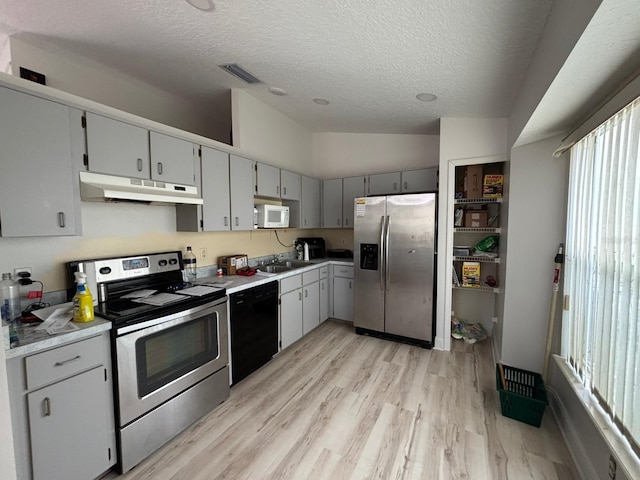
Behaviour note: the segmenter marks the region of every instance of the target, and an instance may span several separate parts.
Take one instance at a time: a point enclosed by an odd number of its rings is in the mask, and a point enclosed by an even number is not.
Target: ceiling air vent
[[[257,78],[237,64],[224,64],[219,66],[225,70],[229,73],[249,84],[257,84],[262,82]]]

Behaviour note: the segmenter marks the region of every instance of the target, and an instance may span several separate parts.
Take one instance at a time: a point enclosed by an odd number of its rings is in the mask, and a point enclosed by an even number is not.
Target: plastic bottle
[[[197,274],[197,262],[195,254],[192,251],[191,246],[187,246],[187,250],[183,258],[183,262],[186,279],[186,281],[192,283],[196,280]]]
[[[77,284],[76,293],[73,298],[73,321],[75,322],[84,323],[89,322],[94,320],[94,314],[93,297],[86,283],[86,274],[82,272],[75,272],[76,282]]]
[[[19,284],[13,280],[10,273],[3,273],[0,283],[0,308],[2,321],[8,325],[9,333],[9,340],[10,346],[17,346],[19,339],[17,326],[21,316],[21,309],[19,295]]]

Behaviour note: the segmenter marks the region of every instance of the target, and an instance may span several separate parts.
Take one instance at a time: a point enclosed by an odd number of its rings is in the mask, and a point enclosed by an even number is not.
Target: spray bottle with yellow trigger
[[[86,283],[86,274],[82,272],[75,272],[77,286],[76,293],[73,298],[73,321],[82,323],[89,322],[94,320],[94,313],[93,298]]]

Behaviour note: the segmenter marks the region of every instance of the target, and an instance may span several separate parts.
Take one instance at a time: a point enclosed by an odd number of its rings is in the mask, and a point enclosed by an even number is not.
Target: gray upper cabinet
[[[299,174],[282,169],[280,172],[281,196],[282,199],[300,201],[301,197],[300,191],[301,187],[301,177]]]
[[[342,227],[343,193],[343,179],[322,180],[322,227],[329,228],[338,228]]]
[[[149,133],[147,129],[102,116],[86,112],[86,128],[88,163],[88,169],[93,172],[117,175],[138,178],[150,178],[149,147]]]
[[[265,197],[276,198],[280,198],[280,169],[276,167],[258,162],[255,162],[255,169],[256,176],[255,185],[255,195]]]
[[[397,194],[401,193],[401,172],[392,172],[394,173],[389,173],[370,175],[369,178],[369,186],[368,195],[374,196],[375,195],[382,195]]]
[[[145,128],[99,115],[86,112],[86,129],[88,164],[88,171],[135,178],[150,179],[183,185],[195,185],[195,170],[197,146],[185,140],[156,132],[150,132]]]
[[[151,178],[158,181],[164,181],[184,185],[195,185],[195,165],[197,158],[197,146],[190,142],[167,135],[151,131],[150,138]]]
[[[2,87],[0,91],[0,149],[2,157],[2,169],[0,175],[0,220],[2,236],[7,237],[73,235],[81,234],[81,221],[78,172],[81,167],[84,147],[82,127],[82,112],[61,104]]]
[[[320,180],[305,176],[301,176],[301,215],[300,228],[320,228],[320,197]]]
[[[202,173],[203,223],[203,231],[229,231],[231,227],[230,214],[231,209],[230,200],[230,183],[229,154],[225,152],[220,151],[206,147],[202,147],[202,152],[201,169]]]
[[[230,155],[229,168],[230,188],[231,210],[231,230],[253,230],[253,214],[254,204],[253,200],[254,176],[254,162],[246,158],[235,155]]]
[[[355,177],[348,177],[343,179],[342,214],[344,228],[353,228],[354,212],[354,198],[363,197],[366,195],[365,186],[366,185],[364,176],[357,176]]]
[[[401,189],[402,193],[412,193],[438,191],[438,167],[431,167],[429,168],[406,171],[401,172]]]

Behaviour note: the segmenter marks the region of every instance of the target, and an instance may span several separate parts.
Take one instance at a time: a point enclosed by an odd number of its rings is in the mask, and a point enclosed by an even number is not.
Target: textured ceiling
[[[315,131],[391,133],[438,133],[438,117],[504,117],[508,115],[552,5],[553,0],[403,0],[281,0],[273,3],[262,0],[213,0],[214,11],[201,12],[183,0],[0,0],[0,31],[12,35],[32,34],[65,49],[91,58],[168,91],[222,109],[222,93],[230,88],[245,88],[258,98]],[[265,83],[249,87],[220,69],[219,64],[237,62]],[[430,103],[419,102],[414,96],[421,92],[434,93],[439,99]],[[267,91],[268,86],[283,88],[289,95],[278,98]],[[313,97],[330,100],[328,107],[314,104]]]

